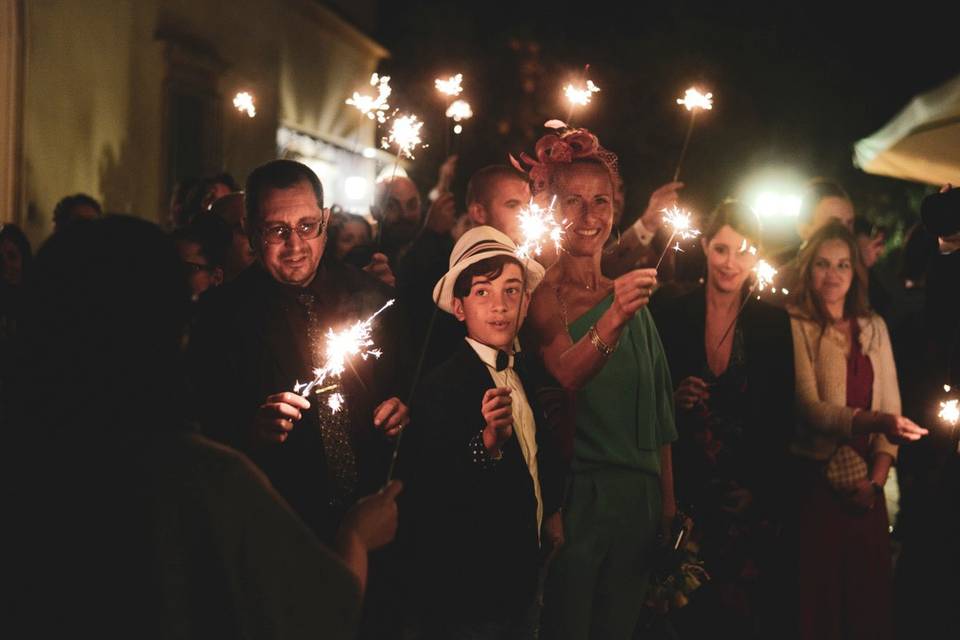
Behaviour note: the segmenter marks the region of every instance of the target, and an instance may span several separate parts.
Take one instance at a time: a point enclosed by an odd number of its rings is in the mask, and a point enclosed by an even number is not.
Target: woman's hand
[[[906,444],[915,441],[928,434],[928,430],[919,426],[909,419],[899,415],[884,413],[879,413],[877,418],[878,422],[878,432],[883,433],[893,444]]]
[[[691,376],[684,379],[680,384],[674,393],[676,405],[687,412],[695,406],[709,399],[709,386],[705,381],[698,377]]]
[[[865,512],[871,510],[875,507],[878,494],[872,483],[868,479],[863,479],[851,490],[845,496],[846,500],[848,504],[858,511]]]
[[[656,277],[656,269],[639,269],[628,272],[614,281],[614,300],[612,308],[621,325],[626,324],[634,315],[638,311],[649,302],[650,297],[657,282]]]

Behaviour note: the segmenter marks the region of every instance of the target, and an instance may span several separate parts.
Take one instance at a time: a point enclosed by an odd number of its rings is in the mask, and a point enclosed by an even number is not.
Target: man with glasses
[[[384,351],[383,360],[355,358],[341,377],[337,389],[305,398],[293,392],[295,384],[313,379],[312,371],[324,365],[324,334],[367,318],[386,302],[390,289],[356,268],[337,263],[321,265],[330,210],[323,208],[323,189],[316,175],[305,165],[289,160],[274,160],[254,169],[246,182],[243,227],[258,260],[231,282],[212,294],[192,336],[198,419],[209,435],[243,450],[265,471],[271,482],[322,540],[330,542],[342,515],[358,496],[374,492],[384,484],[394,439],[409,420],[406,406],[393,394],[398,346],[389,343],[387,335],[398,335],[390,309],[376,319],[373,338]],[[329,407],[329,393],[340,393],[346,402],[338,412]]]

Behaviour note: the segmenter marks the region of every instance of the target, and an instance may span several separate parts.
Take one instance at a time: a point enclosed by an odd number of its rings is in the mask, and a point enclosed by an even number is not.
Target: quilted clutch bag
[[[828,482],[835,490],[843,492],[853,489],[859,482],[867,478],[868,470],[866,461],[852,447],[845,445],[840,445],[828,461],[825,468],[825,475]]]

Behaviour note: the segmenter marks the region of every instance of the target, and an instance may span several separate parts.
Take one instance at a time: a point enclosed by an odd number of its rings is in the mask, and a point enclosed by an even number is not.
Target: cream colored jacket
[[[794,307],[787,307],[790,312],[795,358],[798,429],[791,447],[796,454],[817,460],[827,460],[839,445],[852,437],[852,423],[855,409],[846,406],[846,361],[849,350],[846,335],[832,326],[823,331],[818,323],[807,318]],[[859,319],[861,349],[871,362],[874,374],[871,410],[899,415],[902,409],[895,366],[888,330],[882,318],[874,314],[869,317]],[[870,443],[873,453],[888,453],[896,460],[898,449],[881,434],[871,434]]]

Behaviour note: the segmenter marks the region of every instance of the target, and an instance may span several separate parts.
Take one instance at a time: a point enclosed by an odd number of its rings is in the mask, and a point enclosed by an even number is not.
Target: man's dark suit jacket
[[[409,497],[414,508],[415,562],[427,616],[464,620],[502,619],[532,605],[537,583],[539,552],[534,486],[515,433],[503,446],[503,458],[488,468],[475,462],[469,443],[486,426],[480,409],[485,391],[494,387],[489,371],[472,348],[464,340],[451,357],[425,377],[417,393],[413,411],[414,420],[401,451]],[[555,454],[543,437],[538,437],[538,466],[544,504],[544,518],[558,509],[560,496]],[[516,366],[536,420],[540,420],[533,391],[525,379],[522,362]]]
[[[367,274],[346,264],[322,263],[313,282],[306,289],[279,284],[257,263],[205,301],[190,342],[196,412],[206,435],[244,451],[262,468],[278,491],[323,540],[330,542],[345,506],[331,506],[331,486],[316,408],[326,398],[310,396],[311,405],[283,444],[260,444],[253,436],[253,420],[259,406],[272,394],[293,390],[294,383],[313,379],[307,313],[297,297],[306,291],[315,295],[322,326],[336,330],[372,315],[388,298],[389,290]],[[374,322],[374,340],[384,351],[382,359],[354,359],[355,370],[348,368],[342,377],[342,390],[349,406],[351,439],[357,459],[359,479],[356,495],[364,495],[379,489],[385,481],[392,445],[372,424],[373,412],[378,403],[395,393],[393,361],[399,356],[400,337],[390,308]]]

